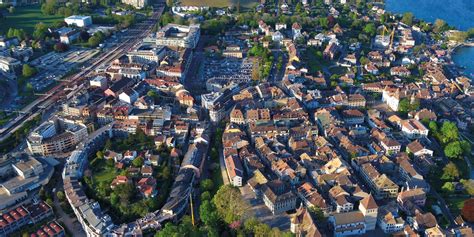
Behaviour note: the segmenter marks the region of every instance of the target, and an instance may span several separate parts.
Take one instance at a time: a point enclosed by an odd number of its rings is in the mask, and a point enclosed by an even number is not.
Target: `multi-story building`
[[[329,222],[330,222],[334,231],[334,236],[337,237],[353,235],[361,235],[366,233],[366,225],[363,213],[360,211],[354,211],[352,212],[338,213],[334,214],[329,218]]]
[[[188,48],[192,49],[196,47],[200,37],[200,24],[193,24],[189,26],[173,24],[168,24],[157,32],[156,40],[156,44],[158,45],[175,47]]]
[[[284,185],[282,181],[278,180],[273,180],[266,184],[262,189],[263,196],[263,200],[265,204],[270,210],[274,215],[290,210],[296,209],[296,195]]]
[[[369,194],[370,195],[361,200],[359,205],[359,209],[362,213],[364,216],[366,226],[366,230],[374,230],[376,226],[378,211],[378,206],[373,197]]]
[[[411,139],[423,138],[428,136],[428,134],[429,130],[419,121],[415,119],[409,119],[405,120],[402,120],[400,124],[402,132],[406,136]]]
[[[91,25],[92,25],[92,20],[91,16],[84,16],[78,15],[74,15],[66,18],[64,20],[68,26],[87,27]]]
[[[142,46],[137,49],[133,51],[127,53],[127,57],[128,57],[130,62],[135,63],[142,63],[144,64],[153,62],[157,63],[161,60],[166,56],[166,48],[161,46],[157,47]]]
[[[148,0],[122,0],[121,2],[125,4],[131,5],[132,6],[138,9],[141,9],[148,5]]]
[[[83,139],[88,135],[87,128],[83,123],[77,123],[58,118],[54,118],[53,120],[47,121],[42,124],[37,128],[28,136],[27,141],[28,148],[32,154],[47,155],[67,151],[72,149]]]

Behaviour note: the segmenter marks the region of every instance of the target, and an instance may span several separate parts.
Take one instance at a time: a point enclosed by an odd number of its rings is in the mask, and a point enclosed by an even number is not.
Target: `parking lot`
[[[99,51],[89,49],[79,48],[75,49],[73,48],[66,52],[62,53],[51,52],[32,61],[30,65],[36,68],[39,72],[36,76],[32,77],[29,82],[31,83],[35,91],[41,91],[53,84],[55,81],[59,80],[71,70],[75,68],[79,65],[92,58]]]
[[[285,213],[274,215],[271,212],[265,205],[262,199],[257,199],[254,192],[251,189],[248,184],[240,188],[243,198],[250,204],[251,208],[251,212],[257,219],[266,224],[270,226],[271,228],[276,227],[283,231],[289,230],[290,226],[290,215]]]

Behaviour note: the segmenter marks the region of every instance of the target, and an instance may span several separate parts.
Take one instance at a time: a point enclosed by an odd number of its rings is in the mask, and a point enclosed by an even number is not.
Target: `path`
[[[227,175],[225,164],[223,153],[223,151],[220,147],[219,149],[219,154],[220,168],[223,179],[224,186],[225,185],[226,185],[230,183],[230,182]]]

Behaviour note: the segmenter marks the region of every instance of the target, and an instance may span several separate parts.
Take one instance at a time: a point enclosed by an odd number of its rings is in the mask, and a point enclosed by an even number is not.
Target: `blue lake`
[[[450,25],[462,30],[466,30],[470,28],[474,28],[474,0],[385,0],[386,10],[390,12],[402,14],[406,12],[412,12],[416,18],[422,19],[429,22],[433,22],[437,19],[443,19]],[[455,63],[466,68],[465,73],[472,78],[474,78],[474,47],[465,47],[457,50],[453,58]]]

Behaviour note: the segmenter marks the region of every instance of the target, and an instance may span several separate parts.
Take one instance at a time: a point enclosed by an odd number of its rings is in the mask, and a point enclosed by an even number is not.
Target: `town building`
[[[200,37],[200,24],[193,24],[189,26],[173,24],[168,24],[159,30],[156,35],[156,44],[159,45],[173,47],[190,48],[192,49],[196,47]]]
[[[92,25],[92,20],[91,16],[84,16],[78,15],[74,15],[66,18],[64,20],[68,26],[87,27],[91,25]]]

